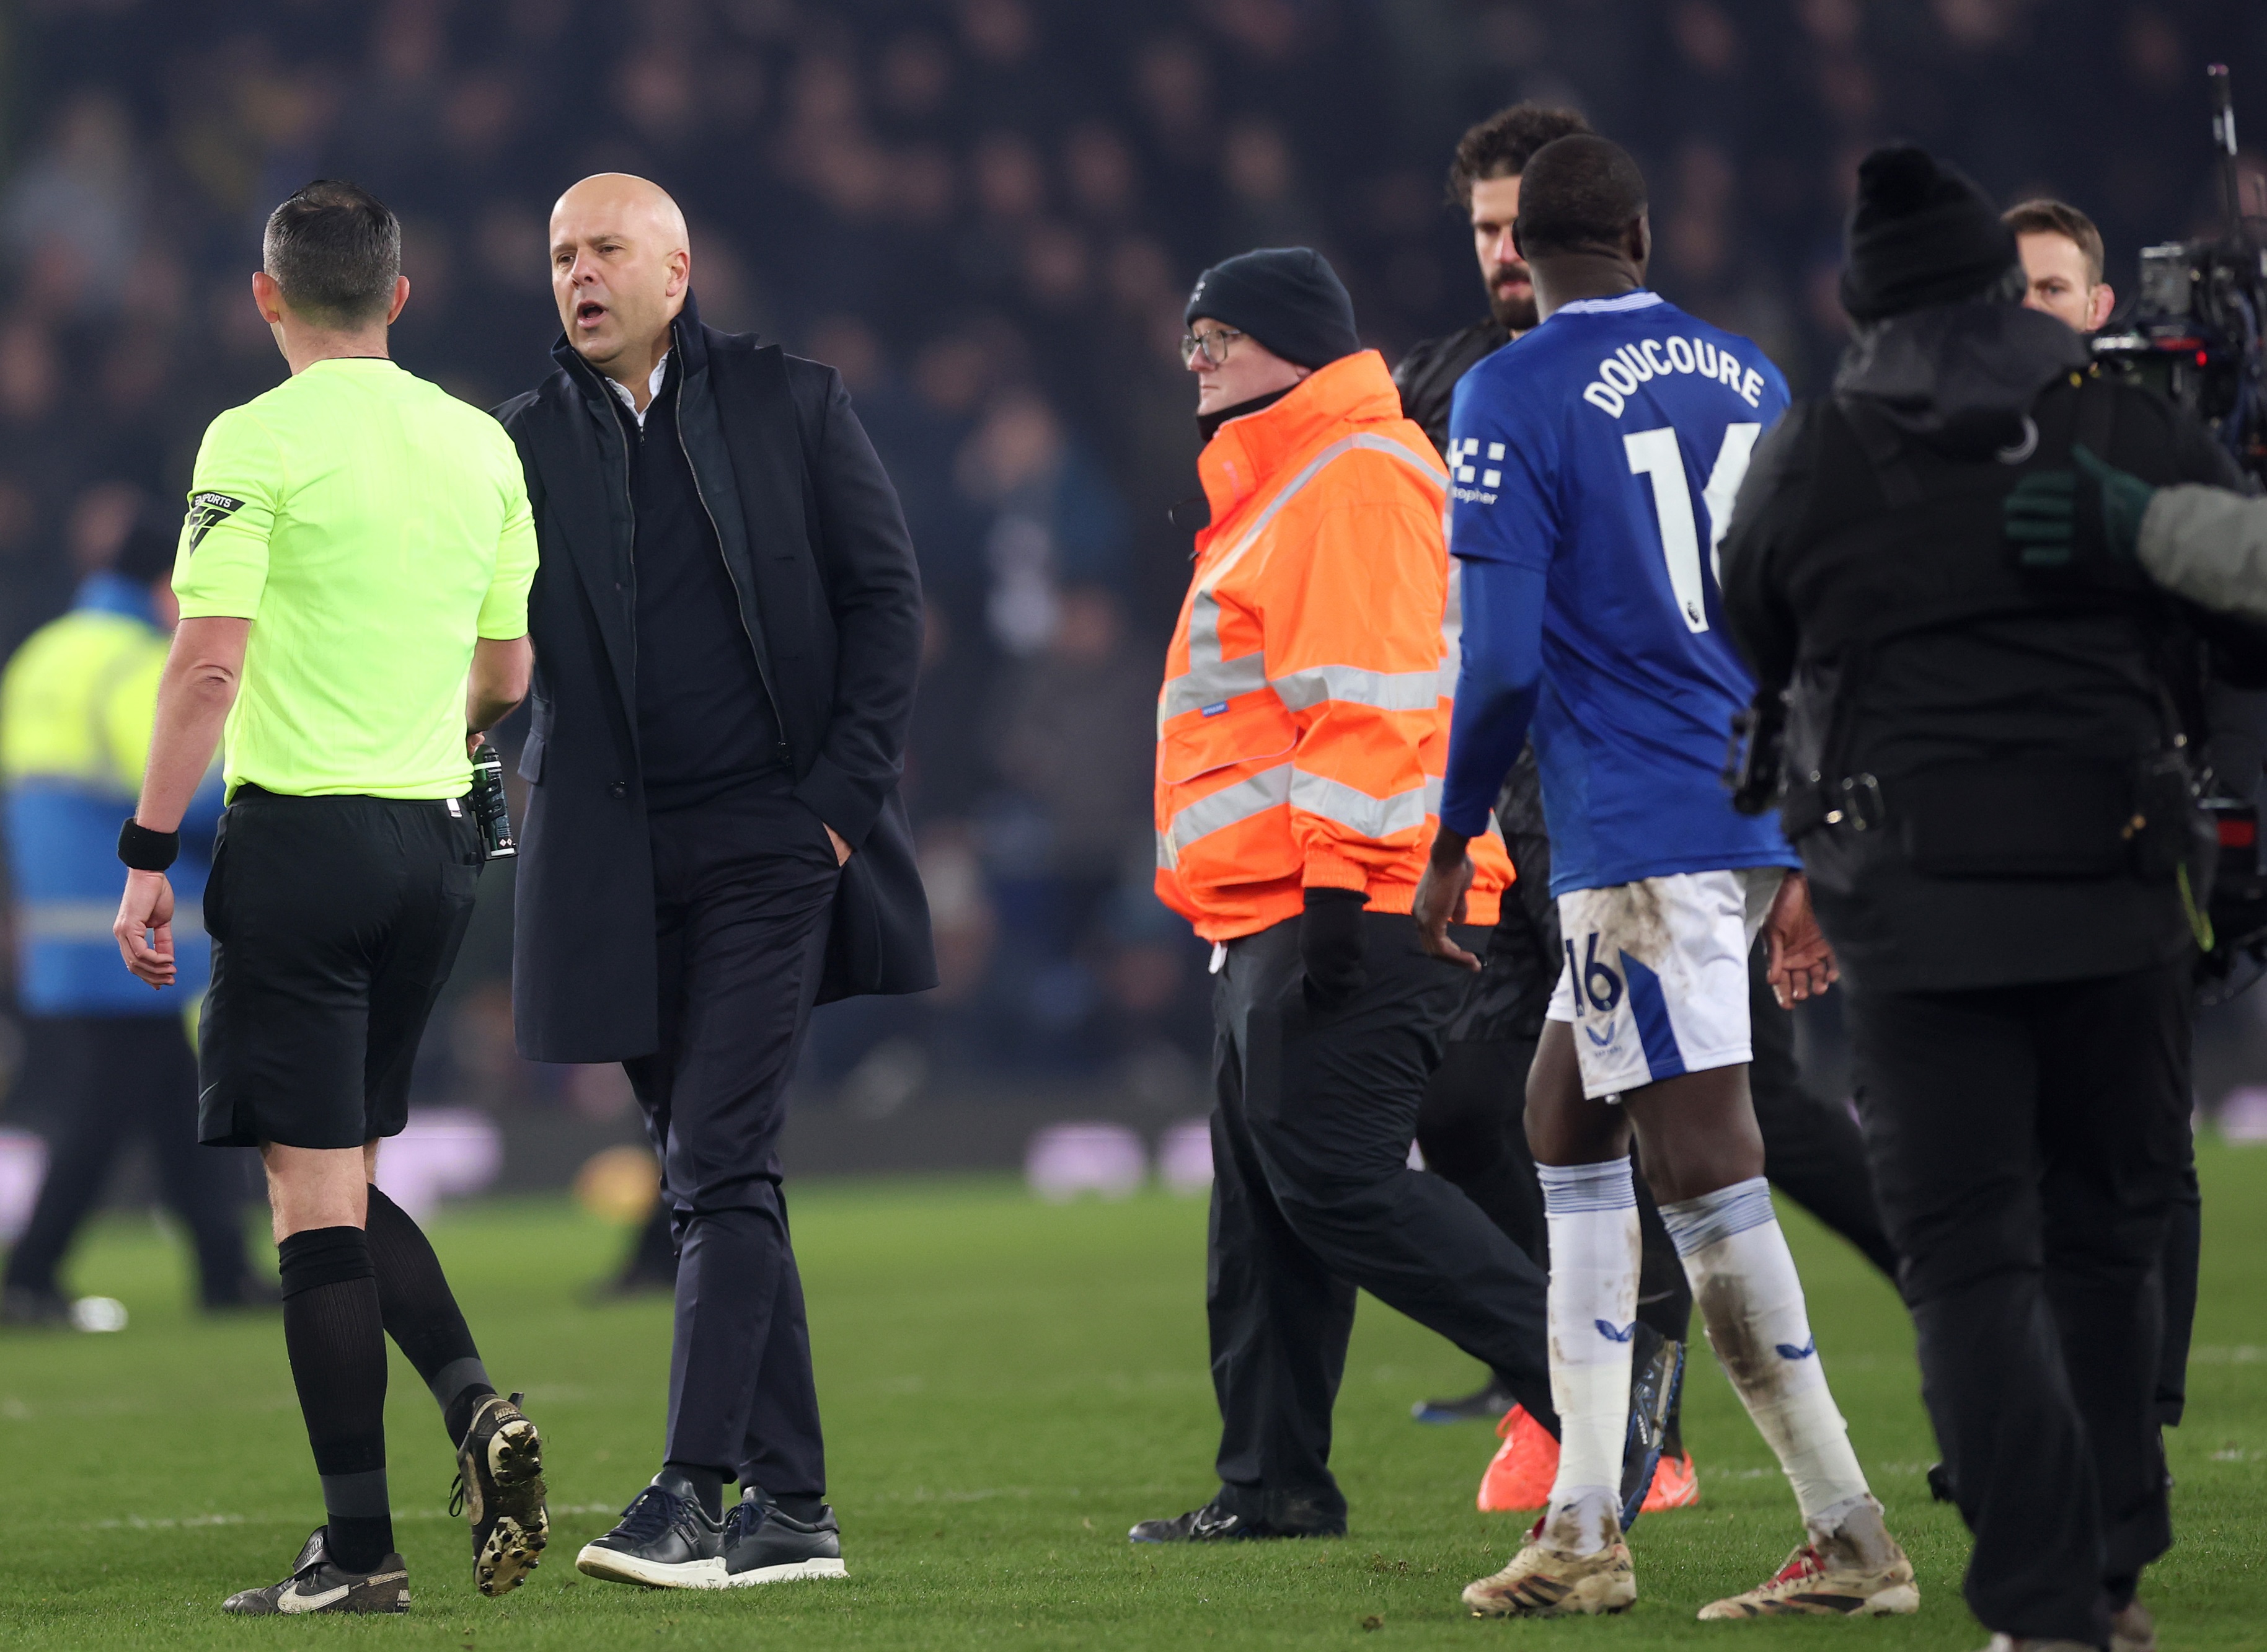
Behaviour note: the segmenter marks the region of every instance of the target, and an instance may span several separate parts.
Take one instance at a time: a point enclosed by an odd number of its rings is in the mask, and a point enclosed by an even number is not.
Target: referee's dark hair
[[[1523,257],[1541,253],[1618,250],[1632,224],[1647,214],[1648,203],[1646,182],[1634,159],[1622,147],[1599,136],[1585,133],[1557,139],[1537,152],[1523,171],[1515,237]]]
[[[1474,183],[1478,180],[1522,175],[1533,154],[1559,137],[1591,131],[1587,120],[1577,111],[1527,101],[1506,106],[1468,128],[1459,141],[1448,175],[1448,193],[1452,204],[1469,209]]]
[[[344,329],[360,327],[385,314],[392,304],[400,265],[400,225],[385,203],[352,182],[317,179],[276,207],[266,224],[262,265],[293,312],[317,326]]]

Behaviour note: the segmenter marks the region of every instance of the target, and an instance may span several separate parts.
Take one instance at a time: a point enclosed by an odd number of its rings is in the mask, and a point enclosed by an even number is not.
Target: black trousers
[[[1940,993],[1852,992],[1849,1003],[1865,1136],[1917,1333],[1925,1398],[1974,1545],[1964,1587],[1969,1606],[1987,1627],[2009,1635],[2107,1643],[2107,1614],[2131,1597],[2140,1570],[2171,1543],[2162,1457],[2153,1408],[2162,1340],[2159,1256],[2189,1161],[2190,988],[2185,966],[2173,966],[2110,978]]]
[[[839,872],[824,825],[804,804],[760,787],[651,818],[660,964],[660,1047],[625,1064],[662,1165],[679,1252],[665,1460],[714,1470],[778,1496],[819,1496],[825,1489],[824,1454],[802,1289],[792,1248],[777,1149],[787,1094],[818,985]]]
[[[1529,1410],[1552,1428],[1544,1272],[1458,1189],[1406,1166],[1419,1102],[1442,1050],[1442,1031],[1466,987],[1464,973],[1421,953],[1410,916],[1377,914],[1362,917],[1367,985],[1346,1004],[1325,1013],[1306,1003],[1295,919],[1229,943],[1214,988],[1214,1182],[1208,1251],[1207,1303],[1214,1381],[1223,1424],[1218,1462],[1222,1505],[1245,1518],[1294,1530],[1341,1525],[1346,1505],[1328,1468],[1333,1409],[1360,1287],[1497,1369]]]
[[[121,1150],[137,1136],[148,1142],[162,1197],[189,1234],[198,1265],[202,1302],[206,1308],[239,1305],[244,1300],[247,1259],[243,1213],[249,1186],[246,1153],[202,1151],[197,1142],[197,1070],[181,1017],[168,1016],[42,1017],[29,1028],[35,1056],[62,1102],[49,1141],[49,1164],[30,1222],[8,1258],[4,1285],[46,1293],[55,1291],[57,1271],[75,1236],[96,1205]]]

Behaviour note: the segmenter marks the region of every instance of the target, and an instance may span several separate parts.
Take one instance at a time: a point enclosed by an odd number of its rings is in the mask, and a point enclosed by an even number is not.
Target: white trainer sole
[[[725,1586],[734,1588],[804,1579],[845,1578],[847,1575],[844,1561],[838,1559],[817,1559],[756,1568],[727,1577]]]
[[[592,1577],[653,1588],[719,1590],[730,1585],[722,1557],[676,1564],[657,1563],[592,1543],[581,1549],[576,1562],[578,1570]]]

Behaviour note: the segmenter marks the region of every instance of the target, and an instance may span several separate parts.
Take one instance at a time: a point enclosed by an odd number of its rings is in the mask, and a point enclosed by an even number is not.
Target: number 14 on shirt
[[[1666,567],[1678,609],[1691,633],[1708,630],[1698,532],[1688,481],[1675,430],[1666,427],[1627,435],[1623,437],[1631,473],[1650,478]],[[1709,575],[1720,582],[1720,545],[1729,524],[1733,503],[1763,426],[1757,422],[1728,424],[1703,496],[1710,525]]]

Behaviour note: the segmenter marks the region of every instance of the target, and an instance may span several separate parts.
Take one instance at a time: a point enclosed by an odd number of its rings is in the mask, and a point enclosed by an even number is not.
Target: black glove
[[[1361,914],[1368,898],[1364,892],[1334,887],[1306,888],[1299,938],[1306,996],[1310,1004],[1325,1010],[1337,1008],[1360,991],[1368,979],[1362,956]]]
[[[2090,565],[2099,567],[2105,553],[2111,566],[2130,570],[2138,566],[2138,540],[2142,519],[2156,490],[2151,484],[2108,465],[2080,444],[2073,448],[2074,469],[2036,472],[2022,478],[2003,502],[2003,525],[2020,566],[2029,569],[2058,571]]]

